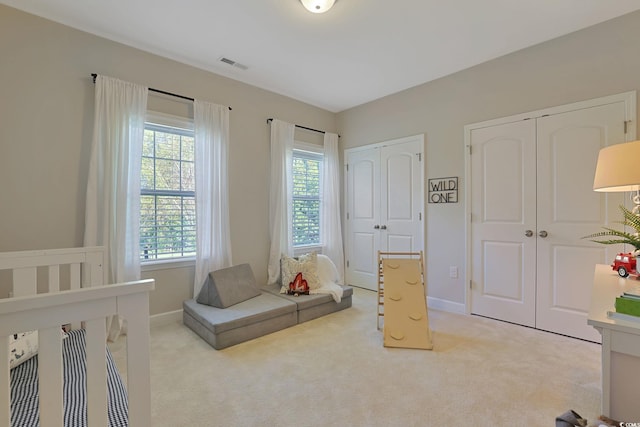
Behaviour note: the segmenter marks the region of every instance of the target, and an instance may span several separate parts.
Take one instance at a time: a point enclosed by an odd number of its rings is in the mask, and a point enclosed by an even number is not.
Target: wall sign
[[[458,177],[445,177],[443,178],[428,179],[428,203],[458,203]]]

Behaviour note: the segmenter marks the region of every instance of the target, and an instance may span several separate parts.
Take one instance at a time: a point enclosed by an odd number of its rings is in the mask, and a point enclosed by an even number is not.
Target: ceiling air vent
[[[219,61],[227,64],[234,67],[238,68],[242,70],[247,70],[248,68],[247,66],[239,63],[231,59],[225,57],[221,57],[220,59],[219,57]]]

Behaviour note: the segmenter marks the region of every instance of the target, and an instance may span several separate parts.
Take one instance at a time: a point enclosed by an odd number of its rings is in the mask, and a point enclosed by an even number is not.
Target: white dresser
[[[631,276],[626,279],[622,278],[608,265],[596,265],[591,300],[591,305],[588,318],[588,324],[596,328],[602,334],[602,414],[610,417],[619,421],[632,422],[640,422],[640,318],[624,319],[617,315],[610,316],[608,312],[615,312],[615,298],[626,290],[640,286],[640,281]]]

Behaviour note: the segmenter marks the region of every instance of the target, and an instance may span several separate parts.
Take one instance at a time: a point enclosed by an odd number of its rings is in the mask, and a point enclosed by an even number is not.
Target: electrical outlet
[[[455,266],[450,266],[449,273],[449,277],[452,279],[457,279],[458,277],[458,268]]]

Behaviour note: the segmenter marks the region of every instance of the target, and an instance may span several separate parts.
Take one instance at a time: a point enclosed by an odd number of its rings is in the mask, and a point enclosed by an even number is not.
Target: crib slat
[[[87,420],[89,426],[103,427],[107,427],[108,423],[107,406],[108,402],[107,391],[106,350],[105,346],[106,340],[105,318],[92,319],[85,322],[86,338],[87,389]]]
[[[60,289],[60,269],[59,265],[51,265],[48,269],[49,283],[49,287],[48,292],[58,292]]]
[[[6,337],[0,337],[0,425],[6,426],[10,426],[10,384],[9,361],[9,337],[5,336]]]
[[[34,295],[37,293],[37,271],[36,267],[31,267],[27,268],[13,269],[13,296],[16,297]]]
[[[81,287],[81,269],[80,271],[81,264],[79,263],[73,263],[71,264],[70,265],[70,289],[80,289]]]
[[[63,425],[63,375],[62,352],[62,342],[60,326],[55,326],[47,329],[40,329],[38,333],[39,351],[38,361],[40,422],[41,427],[58,427]]]
[[[70,272],[70,289],[74,290],[81,288],[81,263],[73,263],[69,264]],[[81,323],[75,322],[71,324],[71,329],[77,329],[81,328]]]
[[[149,311],[149,297],[144,294],[135,294],[123,299],[118,304],[118,311],[128,321],[127,340],[127,384],[129,400],[128,404],[129,426],[147,426],[151,418],[150,373]]]
[[[83,286],[100,286],[104,285],[104,253],[101,249],[100,251],[87,252],[86,257],[85,267],[88,271],[87,275],[89,276]]]

